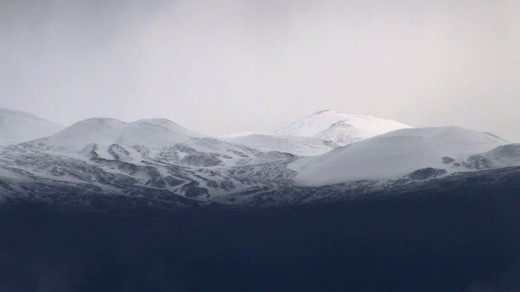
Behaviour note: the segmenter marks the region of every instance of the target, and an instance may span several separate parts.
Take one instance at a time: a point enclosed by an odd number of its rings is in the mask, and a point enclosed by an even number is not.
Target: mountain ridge
[[[233,137],[210,137],[194,132],[166,119],[146,119],[128,123],[108,118],[92,118],[78,122],[51,136],[17,144],[0,149],[0,201],[16,198],[33,198],[37,200],[90,202],[95,197],[111,196],[137,198],[185,205],[216,202],[223,204],[289,204],[328,200],[345,193],[362,195],[397,187],[405,189],[443,178],[457,178],[458,173],[468,173],[520,165],[520,152],[518,146],[493,135],[456,127],[416,128],[403,128],[342,146],[318,137],[255,134]],[[339,128],[339,134],[344,134],[343,121],[333,123],[332,129]],[[328,124],[311,124],[311,129],[318,129]],[[320,115],[332,113],[334,120],[338,112],[322,111]],[[368,123],[379,120],[372,117]]]

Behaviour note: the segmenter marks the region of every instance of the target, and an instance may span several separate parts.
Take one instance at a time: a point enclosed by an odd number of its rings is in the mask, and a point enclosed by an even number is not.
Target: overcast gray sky
[[[322,109],[334,109],[343,112],[369,114],[393,119],[415,126],[455,125],[492,132],[514,141],[520,140],[520,1],[478,0],[443,1],[307,0],[190,0],[176,1],[154,0],[0,0],[0,107],[29,111],[48,119],[67,125],[84,118],[95,116],[112,117],[127,121],[151,117],[164,117],[197,131],[209,134],[220,134],[246,130],[267,132]]]

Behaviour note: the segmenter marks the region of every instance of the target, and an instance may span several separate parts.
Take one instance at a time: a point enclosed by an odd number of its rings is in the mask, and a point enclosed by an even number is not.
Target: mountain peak
[[[347,145],[368,138],[399,129],[411,127],[398,122],[367,115],[342,113],[337,111],[328,109],[317,112],[298,121],[274,132],[275,135],[286,136],[294,136],[319,138],[325,141],[341,146]]]
[[[17,110],[10,109],[6,108],[0,108],[0,118],[1,120],[12,119],[23,119],[27,120],[30,119],[34,120],[43,121],[57,125],[59,125],[58,124],[48,121],[33,114],[28,112]]]
[[[33,114],[26,112],[4,108],[0,108],[0,146],[5,146],[24,142],[52,135],[56,133],[63,128],[62,126],[53,122],[38,117]]]

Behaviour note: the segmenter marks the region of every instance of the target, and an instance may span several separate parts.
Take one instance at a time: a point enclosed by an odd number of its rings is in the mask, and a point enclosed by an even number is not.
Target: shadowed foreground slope
[[[143,208],[122,211],[96,212],[23,204],[2,207],[0,214],[0,291],[242,291],[247,290],[270,291],[497,291],[501,289],[520,289],[520,191],[513,185],[483,186],[476,182],[470,182],[448,192],[439,190],[418,193],[394,194],[331,204],[259,208],[223,207],[217,205],[172,211]]]

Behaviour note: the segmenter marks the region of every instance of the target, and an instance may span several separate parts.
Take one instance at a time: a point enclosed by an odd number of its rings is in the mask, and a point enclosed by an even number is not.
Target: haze
[[[24,110],[65,125],[91,116],[112,117],[127,121],[153,117],[164,117],[197,131],[208,134],[222,134],[240,131],[269,132],[311,113],[329,108],[348,113],[369,114],[392,119],[414,126],[456,125],[494,133],[512,141],[520,141],[520,53],[519,1],[380,1],[298,0],[146,1],[0,0],[0,107]]]

